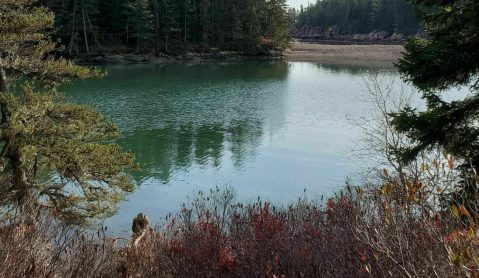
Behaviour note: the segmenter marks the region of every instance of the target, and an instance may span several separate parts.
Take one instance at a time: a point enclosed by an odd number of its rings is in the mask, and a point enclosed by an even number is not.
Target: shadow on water
[[[336,153],[356,137],[356,132],[347,127],[347,118],[359,116],[367,106],[354,102],[361,74],[365,68],[281,61],[242,61],[225,63],[177,63],[157,65],[129,65],[106,67],[110,75],[101,80],[80,81],[61,88],[70,101],[83,104],[96,103],[101,111],[117,124],[123,136],[116,142],[135,153],[142,170],[131,172],[132,178],[139,187],[135,193],[128,196],[129,202],[122,202],[119,214],[106,222],[117,231],[128,227],[132,218],[140,212],[147,213],[154,222],[169,212],[177,211],[179,204],[194,190],[208,190],[216,185],[230,184],[237,189],[241,198],[247,199],[260,195],[270,201],[285,204],[304,194],[304,188],[308,188],[308,196],[314,196],[328,192],[343,184],[344,176],[356,168]]]
[[[104,67],[111,74],[107,78],[112,81],[114,80],[123,82],[127,79],[135,79],[136,83],[148,81],[145,85],[157,83],[150,79],[154,75],[156,80],[180,80],[186,82],[211,81],[226,81],[234,79],[251,80],[278,79],[278,80],[285,79],[288,73],[287,62],[283,61],[260,61],[247,60],[243,61],[221,62],[202,62],[180,63],[166,63],[154,65],[142,64],[121,65]]]
[[[130,65],[106,67],[109,75],[102,80],[89,80],[85,82],[77,82],[63,88],[70,100],[79,103],[97,103],[102,112],[109,115],[122,132],[122,137],[116,141],[126,149],[132,149],[143,169],[130,173],[139,186],[146,180],[167,184],[173,176],[187,172],[192,167],[220,169],[225,160],[237,171],[241,171],[248,162],[254,161],[265,134],[271,136],[280,131],[285,124],[287,92],[284,88],[284,83],[288,75],[288,63],[281,61],[242,61],[225,63],[178,63],[155,65]]]
[[[382,67],[379,65],[372,65],[368,67],[363,65],[349,65],[333,64],[315,63],[319,69],[323,69],[328,71],[331,73],[339,75],[344,75],[346,74],[352,76],[360,76],[364,74],[367,70],[380,71],[392,74],[396,73],[396,70],[392,67]]]
[[[241,171],[245,164],[254,160],[257,154],[256,148],[261,144],[263,133],[262,126],[257,123],[239,121],[227,125],[211,124],[213,125],[194,126],[190,125],[170,126],[148,130],[136,130],[124,136],[117,142],[126,149],[131,149],[136,155],[137,159],[142,165],[141,171],[135,171],[130,174],[139,185],[144,181],[152,178],[164,184],[168,184],[171,178],[178,173],[186,173],[192,166],[207,167],[218,169],[222,166],[223,158],[228,155],[237,171]]]

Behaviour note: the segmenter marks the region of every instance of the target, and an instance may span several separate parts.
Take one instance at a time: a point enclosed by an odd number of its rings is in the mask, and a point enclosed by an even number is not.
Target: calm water
[[[240,200],[247,201],[259,197],[280,204],[286,204],[303,196],[328,195],[343,185],[346,177],[358,168],[343,155],[358,136],[358,132],[349,125],[349,118],[359,117],[369,109],[368,104],[356,101],[361,89],[361,75],[365,69],[300,62],[262,62],[246,61],[234,63],[173,64],[159,65],[132,65],[117,67],[107,67],[109,76],[101,80],[90,80],[69,85],[62,88],[71,100],[80,103],[94,103],[118,125],[123,135],[117,142],[125,148],[133,150],[142,166],[142,170],[130,173],[138,186],[137,192],[128,196],[129,201],[122,203],[118,215],[106,221],[106,225],[117,231],[130,228],[133,217],[140,212],[145,213],[155,222],[168,213],[178,211],[182,202],[199,190],[206,191],[217,186],[230,185],[237,189]],[[396,73],[391,70],[385,72],[394,78],[398,78]]]

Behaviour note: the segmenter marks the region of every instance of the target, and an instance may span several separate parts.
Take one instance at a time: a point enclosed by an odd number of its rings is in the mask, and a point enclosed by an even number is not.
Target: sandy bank
[[[401,58],[404,50],[403,45],[329,45],[299,42],[295,42],[290,49],[284,53],[289,61],[308,61],[334,64],[357,65],[380,67],[392,67],[394,62]]]

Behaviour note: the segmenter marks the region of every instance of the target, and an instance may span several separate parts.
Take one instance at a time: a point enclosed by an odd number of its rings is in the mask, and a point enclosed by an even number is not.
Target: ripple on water
[[[357,101],[361,88],[361,69],[299,62],[259,62],[249,61],[236,63],[170,64],[166,65],[133,65],[107,68],[110,75],[102,80],[90,80],[63,87],[69,99],[82,103],[98,103],[99,108],[117,124],[122,132],[122,137],[116,141],[125,148],[133,150],[142,166],[142,170],[132,172],[131,177],[139,186],[136,192],[128,197],[129,201],[122,204],[118,215],[108,220],[108,226],[118,231],[129,227],[131,219],[139,212],[144,212],[154,221],[170,212],[178,211],[180,204],[196,190],[206,191],[217,185],[229,184],[237,189],[241,200],[248,200],[261,195],[263,199],[286,205],[306,193],[309,197],[329,193],[344,184],[344,179],[357,168],[339,153],[348,148],[358,135],[357,131],[349,126],[350,119],[364,116],[365,111],[371,108],[370,104]],[[391,70],[388,74],[397,79],[397,74]]]

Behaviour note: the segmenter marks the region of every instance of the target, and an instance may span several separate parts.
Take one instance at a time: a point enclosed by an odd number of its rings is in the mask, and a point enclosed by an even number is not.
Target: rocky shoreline
[[[282,51],[276,50],[270,50],[268,53],[255,55],[245,55],[238,52],[230,51],[221,51],[213,53],[199,53],[189,52],[181,54],[167,54],[161,53],[156,56],[152,54],[104,54],[75,57],[71,59],[75,64],[82,65],[88,65],[131,64],[137,64],[141,63],[148,64],[157,64],[177,62],[195,62],[218,61],[234,61],[246,59],[281,59],[285,58]]]
[[[392,34],[385,31],[375,31],[368,33],[361,33],[351,32],[351,30],[343,28],[342,26],[333,26],[326,28],[322,26],[303,26],[300,28],[294,28],[290,30],[291,35],[296,39],[309,40],[333,44],[399,44],[403,44],[407,38],[414,37],[421,38],[425,37],[424,31],[421,29],[414,34],[406,35],[396,30]]]

